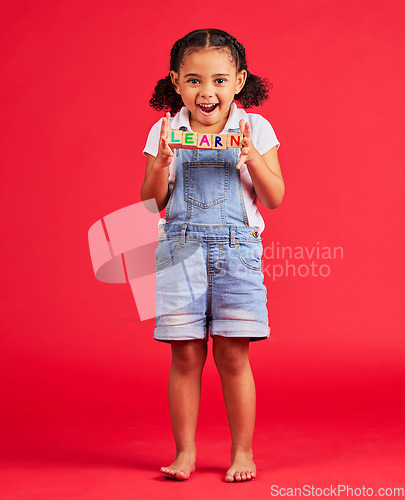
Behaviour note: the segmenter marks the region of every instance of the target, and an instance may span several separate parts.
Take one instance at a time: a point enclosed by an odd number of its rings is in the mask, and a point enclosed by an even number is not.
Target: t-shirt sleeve
[[[162,118],[161,119],[153,125],[149,132],[144,150],[143,149],[143,153],[146,157],[146,152],[156,157],[158,152],[158,148]]]
[[[250,114],[250,122],[252,135],[252,139],[257,150],[261,155],[265,153],[275,146],[277,146],[278,151],[280,144],[277,138],[273,128],[269,121],[262,116],[258,114]]]

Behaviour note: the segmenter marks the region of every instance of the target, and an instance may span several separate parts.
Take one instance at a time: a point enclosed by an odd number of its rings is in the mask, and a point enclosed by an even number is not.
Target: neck
[[[205,133],[220,134],[223,130],[227,122],[228,118],[226,118],[220,122],[217,123],[213,125],[209,126],[204,125],[197,121],[193,120],[190,113],[189,119],[190,123],[190,126],[193,132],[201,133]]]

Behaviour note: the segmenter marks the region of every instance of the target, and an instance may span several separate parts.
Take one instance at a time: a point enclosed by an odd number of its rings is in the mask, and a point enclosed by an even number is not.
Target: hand
[[[250,126],[248,122],[245,123],[242,118],[239,123],[240,126],[240,130],[243,135],[242,147],[240,156],[238,164],[236,166],[237,170],[241,168],[243,164],[247,164],[259,155],[260,156],[253,144],[250,133]]]
[[[172,162],[174,154],[172,149],[168,143],[167,134],[170,129],[170,114],[168,111],[164,117],[163,117],[161,126],[159,144],[158,149],[158,153],[155,160],[161,168],[165,168],[169,166]]]

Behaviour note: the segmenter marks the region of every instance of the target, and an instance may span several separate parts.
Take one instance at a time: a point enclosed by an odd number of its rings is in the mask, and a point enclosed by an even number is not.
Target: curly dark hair
[[[258,106],[268,99],[268,92],[274,86],[266,80],[250,73],[247,68],[245,49],[241,43],[236,40],[233,36],[221,30],[213,29],[201,29],[190,32],[182,38],[176,41],[171,50],[170,65],[170,69],[178,73],[182,61],[184,56],[202,48],[215,47],[222,48],[227,47],[235,64],[237,73],[243,70],[247,70],[247,76],[245,84],[241,91],[235,95],[234,99],[240,102],[244,108],[250,108],[254,106]],[[170,111],[172,116],[178,112],[184,104],[179,94],[174,90],[170,75],[158,81],[151,99],[150,100],[150,106],[159,111],[163,110]]]

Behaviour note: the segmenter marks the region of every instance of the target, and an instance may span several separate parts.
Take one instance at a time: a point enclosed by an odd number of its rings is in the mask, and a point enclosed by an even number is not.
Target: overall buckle
[[[234,247],[235,245],[235,228],[236,227],[232,226],[230,228],[230,244],[229,242],[230,247]]]
[[[185,237],[187,226],[187,224],[184,224],[182,227],[180,238],[180,246],[183,247],[185,246]]]

